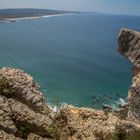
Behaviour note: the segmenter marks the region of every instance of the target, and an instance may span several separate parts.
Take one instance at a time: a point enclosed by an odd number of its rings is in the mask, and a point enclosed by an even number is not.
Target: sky
[[[0,0],[0,7],[1,9],[6,8],[39,8],[48,9],[65,10],[84,11],[102,12],[103,13],[115,14],[134,15],[140,15],[140,0]]]

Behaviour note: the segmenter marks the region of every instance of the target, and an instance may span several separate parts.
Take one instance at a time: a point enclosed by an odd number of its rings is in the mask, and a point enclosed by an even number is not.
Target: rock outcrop
[[[129,29],[122,29],[119,34],[118,38],[118,42],[119,46],[118,51],[128,59],[129,59],[129,60],[138,70],[140,67],[140,33]]]
[[[118,38],[119,48],[118,47],[119,52],[129,59],[132,64],[134,64],[133,73],[134,71],[134,77],[128,95],[128,104],[121,106],[118,110],[114,111],[108,106],[104,106],[104,110],[98,110],[90,108],[83,108],[75,107],[70,105],[58,108],[57,107],[57,112],[53,112],[47,105],[44,98],[43,94],[40,92],[40,88],[33,78],[21,70],[12,68],[4,68],[0,69],[0,140],[140,140],[140,69],[140,61],[139,57],[140,53],[140,33],[130,30],[126,29],[122,29],[120,33]]]
[[[42,136],[46,136],[51,137],[50,131],[52,123],[52,119],[48,116],[50,111],[45,102],[43,94],[41,93],[38,85],[34,82],[33,78],[22,71],[22,70],[10,68],[2,68],[0,71],[0,129],[1,135],[4,139],[8,139],[10,140],[15,138],[11,138],[14,137],[18,139],[27,138],[28,134],[33,133]],[[8,134],[9,134],[9,138],[8,138]]]
[[[12,94],[12,98],[19,100],[24,104],[31,108],[37,112],[42,113],[47,113],[46,103],[45,103],[43,94],[40,91],[40,87],[34,81],[32,77],[25,73],[21,70],[18,69],[4,68],[0,70],[0,76],[2,80],[6,79],[9,83],[11,87],[15,90],[17,90]]]
[[[129,105],[128,114],[128,118],[134,122],[139,123],[140,125],[140,33],[129,29],[122,29],[119,34],[118,38],[118,42],[119,46],[118,51],[123,55],[133,64],[133,68],[132,68],[134,76],[132,82],[132,84],[129,90],[128,95],[128,101]]]

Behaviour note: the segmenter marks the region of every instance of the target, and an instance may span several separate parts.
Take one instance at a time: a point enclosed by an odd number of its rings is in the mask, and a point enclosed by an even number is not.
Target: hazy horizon
[[[74,0],[58,0],[39,0],[41,1],[35,0],[29,0],[31,1],[23,0],[14,0],[11,2],[10,0],[6,0],[2,2],[0,2],[0,9],[4,9],[23,8],[28,8],[47,9],[62,10],[75,11],[92,12],[96,12],[108,14],[112,14],[127,15],[140,15],[140,10],[139,5],[140,7],[140,1],[134,0],[116,0],[118,1],[112,0]]]

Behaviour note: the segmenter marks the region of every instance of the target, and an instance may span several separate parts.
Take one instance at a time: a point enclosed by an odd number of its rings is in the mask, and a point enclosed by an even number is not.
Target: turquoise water
[[[128,61],[124,58],[116,51],[117,47],[117,35],[121,27],[126,27],[140,31],[140,17],[123,16],[103,15],[80,14],[74,15],[68,15],[56,17],[35,19],[33,20],[24,20],[13,23],[4,23],[0,24],[0,67],[7,66],[20,68],[33,76],[36,81],[40,84],[42,92],[44,93],[48,102],[55,103],[58,97],[62,103],[63,102],[80,106],[101,107],[105,103],[111,103],[127,96],[127,91],[131,81],[131,66]]]

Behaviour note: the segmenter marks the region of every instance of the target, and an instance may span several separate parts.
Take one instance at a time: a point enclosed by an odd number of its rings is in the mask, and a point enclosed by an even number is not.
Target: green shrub
[[[134,130],[136,131],[132,131],[132,132],[127,134],[127,140],[140,140],[140,130]]]
[[[121,125],[117,125],[116,128],[116,132],[114,138],[114,140],[140,140],[140,130],[135,130],[137,129],[133,128],[128,131],[127,132],[127,128],[124,127],[123,124]]]
[[[10,81],[3,77],[1,78],[0,79],[0,94],[1,94],[7,97],[11,97],[11,95],[12,95],[17,91],[10,83]]]
[[[25,127],[21,126],[20,125],[19,132],[22,138],[27,138],[28,134],[28,131]]]
[[[59,129],[56,125],[52,124],[51,124],[48,129],[48,135],[47,133],[48,137],[53,138],[59,139],[60,135],[60,131],[61,133],[60,128]]]
[[[114,138],[114,140],[126,140],[126,133],[125,129],[124,129],[120,126],[116,126],[116,132]]]

